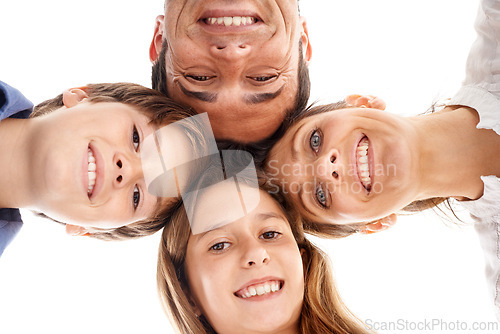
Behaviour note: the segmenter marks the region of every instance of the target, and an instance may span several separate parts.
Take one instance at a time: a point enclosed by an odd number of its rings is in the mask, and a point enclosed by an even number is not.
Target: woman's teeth
[[[370,175],[369,168],[368,155],[369,141],[365,136],[358,145],[357,150],[357,159],[358,173],[360,177],[361,182],[365,189],[370,190],[372,181]]]
[[[252,285],[236,292],[235,294],[239,297],[244,298],[250,298],[256,296],[260,296],[266,294],[273,293],[280,290],[282,286],[280,282],[278,281],[270,281],[260,284]]]
[[[95,184],[96,176],[96,161],[92,151],[88,148],[88,181],[89,179],[88,186],[88,195],[90,196],[92,193]]]
[[[215,25],[223,25],[227,27],[230,26],[250,25],[256,22],[256,19],[253,17],[244,17],[236,16],[234,17],[211,17],[204,20],[206,24]]]

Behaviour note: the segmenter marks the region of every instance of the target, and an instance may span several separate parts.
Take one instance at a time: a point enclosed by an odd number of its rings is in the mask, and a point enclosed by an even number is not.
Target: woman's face
[[[380,110],[364,108],[348,108],[328,112],[305,118],[289,129],[285,135],[271,150],[266,166],[267,171],[306,218],[319,222],[340,224],[369,221],[381,218],[397,211],[413,201],[417,195],[416,166],[417,150],[414,130],[407,118],[396,116]]]
[[[287,221],[278,205],[267,193],[260,191],[260,203],[254,210],[239,220],[208,232],[191,236],[188,242],[185,265],[191,293],[197,307],[218,333],[259,333],[296,332],[304,295],[303,265],[300,251]]]

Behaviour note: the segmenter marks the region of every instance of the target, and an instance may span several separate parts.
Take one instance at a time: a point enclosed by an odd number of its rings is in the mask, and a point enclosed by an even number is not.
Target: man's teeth
[[[370,190],[372,181],[370,175],[369,170],[368,155],[369,141],[365,136],[360,142],[357,148],[357,160],[358,172],[362,183],[364,187],[368,190]]]
[[[96,161],[94,156],[91,150],[89,148],[88,150],[88,177],[89,181],[88,186],[88,195],[91,195],[95,184],[96,176]]]
[[[237,16],[233,17],[212,17],[205,19],[206,24],[217,25],[223,25],[227,27],[230,26],[250,25],[256,22],[256,19],[253,17],[246,17]]]
[[[259,296],[270,293],[273,293],[280,290],[281,289],[281,285],[279,281],[269,281],[264,283],[250,286],[241,290],[236,293],[239,297],[244,298],[248,298],[256,296]]]

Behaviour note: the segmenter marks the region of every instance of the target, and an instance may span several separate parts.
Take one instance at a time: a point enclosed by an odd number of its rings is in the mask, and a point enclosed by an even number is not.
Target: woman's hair
[[[279,135],[271,142],[265,143],[266,151],[266,158],[261,160],[261,167],[265,172],[267,162],[268,154],[273,145],[294,125],[306,118],[331,111],[348,108],[353,108],[346,101],[340,101],[339,102],[322,105],[311,105],[303,112],[296,115],[295,117],[286,119],[280,128]],[[361,231],[370,222],[366,222],[346,224],[329,224],[319,223],[309,220],[303,219],[305,232],[323,238],[342,238]],[[456,217],[448,198],[440,197],[415,201],[409,204],[401,210],[401,213],[415,213],[430,209],[437,209],[444,212],[439,205],[443,203],[447,203],[447,207]],[[288,197],[284,196],[284,201],[280,204],[287,210],[293,209],[294,204],[289,201]],[[268,183],[275,189],[282,189],[278,184],[273,184],[273,182],[279,181],[268,175]],[[248,149],[253,151],[251,146]],[[262,154],[258,154],[260,157]]]
[[[299,216],[295,211],[283,211],[286,215],[299,248],[305,250],[303,255],[305,289],[303,303],[299,323],[300,333],[307,334],[345,333],[346,334],[365,333],[369,332],[363,325],[347,308],[342,301],[335,285],[329,259],[322,251],[311,243],[305,236]],[[181,334],[195,334],[216,333],[206,318],[195,314],[186,273],[185,261],[187,246],[191,233],[189,222],[183,205],[179,205],[177,210],[173,213],[171,221],[163,230],[159,248],[157,274],[157,281],[159,293],[164,309]]]
[[[158,126],[170,124],[195,115],[195,110],[174,101],[157,91],[133,83],[102,83],[100,84],[90,84],[84,89],[88,96],[88,103],[117,102],[131,106],[151,119],[152,123]],[[153,216],[145,220],[135,222],[125,226],[113,229],[107,229],[93,228],[88,235],[103,240],[122,240],[136,238],[150,235],[158,231],[167,223],[179,204],[180,199],[174,199],[167,205],[160,206]],[[63,95],[61,94],[54,98],[43,102],[37,105],[30,117],[38,117],[49,113],[63,106]],[[185,133],[189,140],[197,145],[192,145],[193,149],[203,149],[205,140],[203,133],[193,124],[186,122]],[[42,213],[36,214],[51,219]]]

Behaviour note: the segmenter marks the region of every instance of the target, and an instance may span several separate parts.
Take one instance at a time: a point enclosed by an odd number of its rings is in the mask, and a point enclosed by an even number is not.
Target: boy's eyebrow
[[[293,162],[297,162],[299,153],[297,149],[295,147],[295,143],[297,136],[297,135],[302,128],[305,124],[304,122],[300,127],[296,130],[291,139],[291,157]]]

